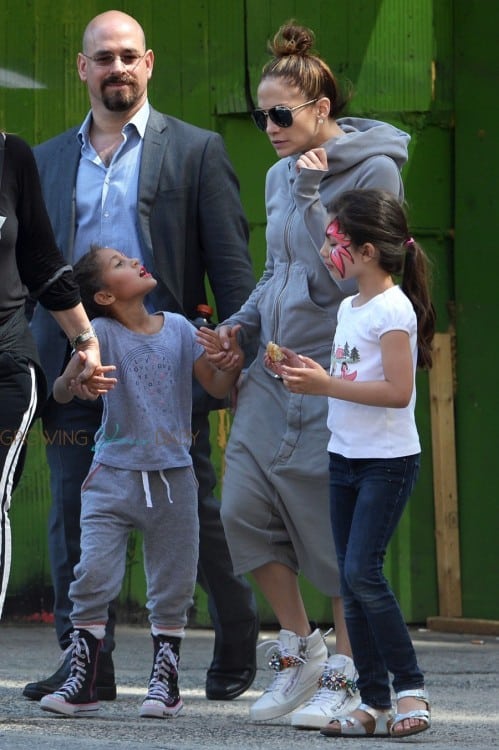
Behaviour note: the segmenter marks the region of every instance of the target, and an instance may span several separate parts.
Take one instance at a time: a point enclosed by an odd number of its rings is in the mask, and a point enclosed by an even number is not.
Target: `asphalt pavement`
[[[141,745],[144,749],[181,750],[313,750],[347,742],[360,750],[378,750],[402,744],[413,747],[418,745],[437,750],[444,749],[488,750],[499,745],[499,637],[446,634],[415,628],[411,632],[432,701],[432,726],[430,730],[406,739],[330,739],[322,736],[315,730],[299,730],[290,726],[288,717],[261,724],[249,722],[248,708],[269,682],[271,675],[266,666],[265,647],[258,651],[259,667],[254,685],[242,697],[230,702],[207,701],[204,694],[204,682],[213,647],[213,631],[189,629],[181,650],[180,685],[185,707],[176,719],[163,720],[138,718],[138,710],[145,691],[152,663],[152,642],[147,627],[119,626],[117,630],[117,646],[114,656],[118,688],[117,701],[100,703],[100,711],[88,718],[64,718],[42,711],[39,704],[21,697],[25,683],[51,674],[57,666],[59,655],[53,628],[45,624],[18,624],[8,621],[0,624],[0,750],[137,750]],[[262,631],[259,642],[275,639],[277,632]],[[334,634],[326,639],[330,648],[334,651]]]

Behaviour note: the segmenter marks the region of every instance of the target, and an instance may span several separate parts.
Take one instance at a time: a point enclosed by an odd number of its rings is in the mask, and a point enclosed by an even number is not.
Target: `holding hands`
[[[117,379],[106,375],[116,369],[114,365],[100,365],[93,368],[92,374],[83,381],[79,380],[88,367],[86,351],[78,351],[71,358],[62,374],[55,380],[53,391],[55,400],[61,403],[67,403],[75,396],[87,400],[95,400],[101,395],[112,389],[117,384]]]
[[[197,333],[197,340],[204,348],[208,359],[217,369],[228,372],[234,371],[242,369],[244,361],[244,354],[238,342],[237,333],[241,329],[241,325],[236,325],[232,327],[228,326],[221,326],[216,331],[202,326]]]

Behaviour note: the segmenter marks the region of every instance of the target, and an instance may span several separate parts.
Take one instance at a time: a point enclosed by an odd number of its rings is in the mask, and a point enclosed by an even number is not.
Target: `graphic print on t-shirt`
[[[342,345],[337,345],[334,340],[332,349],[330,374],[339,378],[354,381],[357,376],[357,369],[352,369],[360,360],[360,355],[358,350],[354,345],[351,349],[347,341]]]
[[[155,346],[149,344],[133,348],[120,362],[120,371],[122,383],[129,381],[129,392],[133,395],[138,406],[150,409],[152,404],[158,413],[166,414],[168,410],[168,402],[165,395],[174,389],[174,375],[171,361],[168,357],[168,350],[162,345]]]

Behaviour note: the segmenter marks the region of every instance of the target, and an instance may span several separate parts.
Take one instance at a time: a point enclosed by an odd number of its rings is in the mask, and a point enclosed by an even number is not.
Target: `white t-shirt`
[[[406,331],[409,335],[413,360],[414,382],[417,362],[417,321],[411,302],[398,286],[394,286],[358,307],[351,306],[355,296],[346,298],[339,307],[337,324],[331,359],[331,376],[339,378],[346,378],[358,382],[365,381],[384,380],[380,338],[389,331],[398,330]],[[417,454],[421,449],[414,416],[416,394],[414,383],[410,402],[406,408],[390,408],[362,405],[329,397],[328,425],[331,435],[328,445],[328,450],[348,458],[392,458]]]

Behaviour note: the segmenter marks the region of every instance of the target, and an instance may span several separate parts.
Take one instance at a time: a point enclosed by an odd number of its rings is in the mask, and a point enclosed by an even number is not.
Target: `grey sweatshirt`
[[[240,310],[223,323],[231,325],[241,323],[247,335],[259,335],[259,352],[257,358],[261,362],[266,344],[271,340],[315,359],[324,366],[328,366],[338,306],[345,293],[332,280],[318,253],[324,241],[327,218],[326,208],[339,193],[356,188],[383,188],[403,199],[403,188],[400,171],[407,158],[408,134],[386,123],[361,118],[344,118],[337,121],[345,135],[331,139],[323,144],[328,156],[329,172],[319,174],[314,170],[295,171],[298,155],[280,160],[269,169],[266,180],[267,239],[267,255],[264,273],[252,294]],[[313,199],[320,178],[319,191],[320,201]]]

